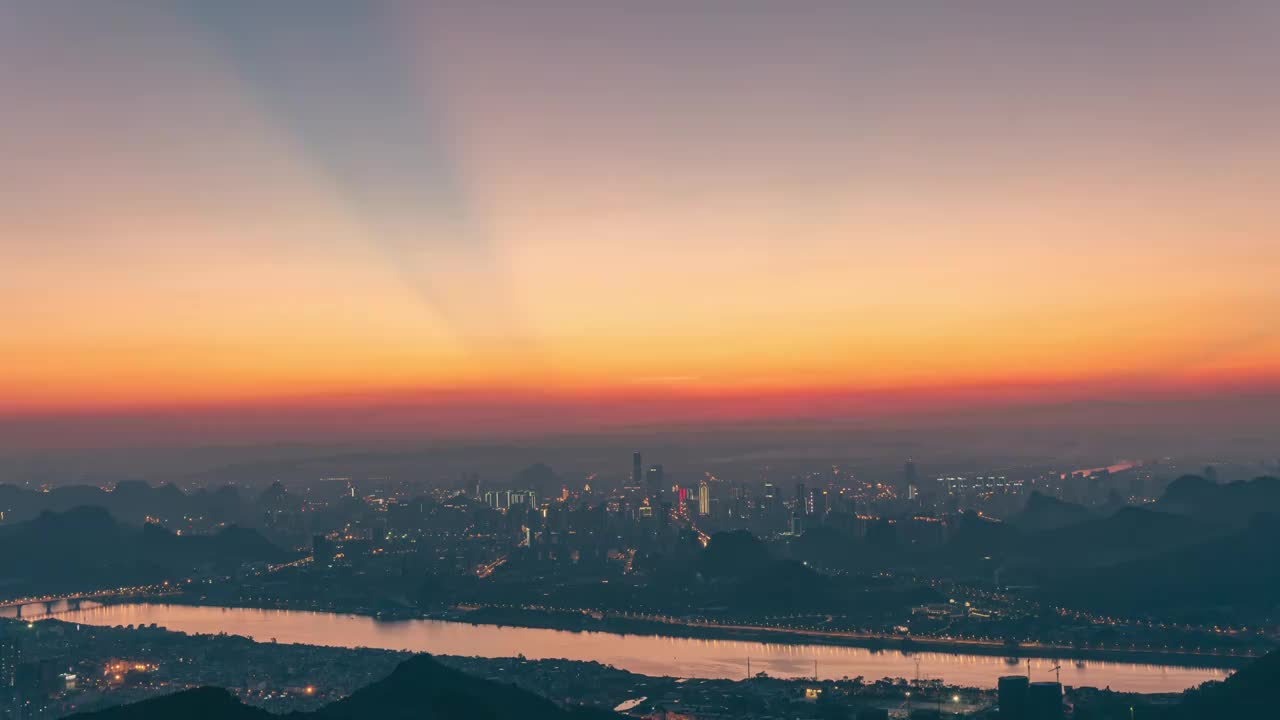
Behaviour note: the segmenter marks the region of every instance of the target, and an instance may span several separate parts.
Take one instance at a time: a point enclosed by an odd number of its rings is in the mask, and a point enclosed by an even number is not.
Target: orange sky
[[[814,396],[1016,385],[1028,401],[1051,399],[1062,384],[1106,394],[1119,385],[1177,391],[1280,380],[1280,206],[1280,92],[1273,80],[1276,6],[1262,2],[1114,18],[988,2],[1004,19],[990,24],[887,4],[800,13],[681,3],[623,12],[607,4],[558,3],[535,13],[480,2],[424,12],[403,4],[379,13],[331,7],[305,12],[230,2],[219,8],[177,2],[172,11],[30,3],[0,27],[4,132],[0,134],[0,415],[78,413],[116,408],[248,407],[332,396],[526,398],[616,398],[623,416],[630,397],[704,398],[713,403],[798,391]]]

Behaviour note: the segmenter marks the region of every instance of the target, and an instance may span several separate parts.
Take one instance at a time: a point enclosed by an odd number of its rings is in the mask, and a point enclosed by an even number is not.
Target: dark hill
[[[547,497],[560,494],[562,486],[562,481],[552,468],[543,463],[539,462],[525,468],[515,475],[512,482],[515,487],[521,489],[532,489],[541,497]]]
[[[1260,513],[1280,514],[1280,477],[1259,477],[1254,480],[1217,484],[1198,476],[1183,476],[1170,484],[1156,506],[1159,510],[1193,516],[1202,522],[1238,527],[1245,527],[1253,515]]]
[[[1094,516],[1086,507],[1077,504],[1066,502],[1039,492],[1032,492],[1023,511],[1008,519],[1008,523],[1019,529],[1028,532],[1041,532],[1074,525],[1088,521]]]
[[[1176,707],[1156,712],[1153,716],[1167,720],[1205,720],[1223,718],[1234,718],[1259,719],[1276,717],[1275,693],[1280,684],[1280,652],[1273,652],[1249,664],[1221,682],[1210,682],[1186,693],[1182,702]]]
[[[1247,529],[1067,579],[1056,589],[1064,601],[1087,607],[1123,612],[1177,611],[1184,613],[1224,613],[1228,616],[1270,614],[1280,605],[1280,564],[1275,563],[1275,549],[1280,543],[1280,518],[1259,515]]]
[[[751,576],[759,572],[760,568],[773,560],[765,544],[748,531],[742,530],[718,532],[712,535],[699,561],[699,569],[705,577],[732,577],[737,578]]]
[[[31,520],[46,511],[63,512],[82,506],[102,507],[118,520],[135,525],[142,525],[148,516],[176,519],[193,513],[228,523],[243,523],[251,518],[252,512],[234,488],[224,486],[214,491],[199,490],[189,495],[172,485],[151,486],[140,481],[121,481],[110,491],[97,486],[83,485],[57,486],[45,492],[0,483],[0,507],[5,508],[8,519],[15,521]]]
[[[71,717],[98,720],[175,720],[179,718],[186,720],[273,720],[280,717],[265,710],[245,705],[225,689],[211,687],[201,687],[131,704],[88,713],[78,714]]]
[[[613,713],[580,709],[563,709],[546,699],[512,685],[482,679],[445,666],[426,655],[419,655],[400,664],[390,676],[357,691],[347,698],[335,702],[308,716],[319,720],[354,720],[368,718],[402,720],[502,720],[507,718],[527,720],[588,720],[616,717]]]
[[[1219,532],[1185,516],[1128,506],[1109,516],[1034,535],[1027,539],[1028,557],[1043,567],[1054,568],[1081,568],[1104,567],[1167,551],[1207,539]]]
[[[169,579],[204,567],[233,569],[246,562],[283,560],[289,556],[252,529],[228,528],[214,535],[177,535],[155,524],[138,527],[122,524],[101,507],[79,507],[61,513],[46,511],[33,520],[4,527],[0,533],[0,577],[17,592],[54,592]]]
[[[194,720],[269,720],[276,717],[297,720],[603,720],[620,717],[610,712],[579,708],[563,709],[545,698],[511,685],[471,676],[443,665],[427,655],[420,655],[401,663],[389,676],[316,711],[279,716],[245,705],[224,690],[216,688],[200,688],[106,710],[70,716],[82,720],[165,720],[180,718]]]

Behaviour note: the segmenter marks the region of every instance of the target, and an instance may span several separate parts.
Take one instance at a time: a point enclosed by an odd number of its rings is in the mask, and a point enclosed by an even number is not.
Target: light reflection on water
[[[230,633],[260,641],[431,652],[435,654],[490,657],[558,658],[599,662],[646,675],[736,679],[745,676],[748,657],[752,673],[763,671],[778,677],[813,676],[815,663],[822,678],[863,677],[869,680],[887,677],[915,678],[918,660],[921,677],[939,678],[950,684],[993,688],[999,675],[1026,673],[1026,660],[1014,661],[994,656],[884,650],[828,645],[780,644],[733,640],[649,636],[480,625],[433,620],[381,622],[362,616],[316,612],[153,604],[134,604],[86,607],[57,614],[58,619],[93,625],[157,625],[178,631],[199,634]],[[1062,662],[1061,679],[1064,685],[1105,687],[1128,692],[1175,692],[1229,674],[1227,670],[1095,661]],[[1036,680],[1053,680],[1055,660],[1031,659],[1032,677]]]

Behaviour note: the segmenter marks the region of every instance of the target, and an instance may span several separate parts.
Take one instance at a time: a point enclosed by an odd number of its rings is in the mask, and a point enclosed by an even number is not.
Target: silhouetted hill
[[[1066,502],[1039,492],[1031,492],[1024,510],[1008,519],[1009,524],[1027,532],[1041,532],[1083,523],[1093,518],[1093,514],[1085,507],[1077,504]]]
[[[151,524],[138,528],[120,523],[102,507],[81,507],[62,512],[45,512],[33,520],[0,528],[0,575],[14,590],[45,592],[82,589],[165,579],[203,567],[233,568],[245,562],[282,560],[289,556],[253,530],[232,527],[213,535],[177,535],[164,528]]]
[[[200,490],[188,495],[173,485],[152,486],[139,481],[121,481],[110,491],[97,486],[75,485],[55,487],[46,492],[31,490],[11,485],[0,485],[0,507],[5,508],[8,519],[14,521],[30,520],[47,511],[64,512],[78,507],[93,506],[104,508],[120,521],[141,526],[147,517],[178,519],[186,515],[196,514],[230,523],[242,523],[249,518],[250,510],[234,488],[225,486],[214,491]]]
[[[699,570],[706,577],[745,577],[755,574],[772,559],[765,544],[748,531],[742,530],[735,531],[719,532],[712,535],[698,563]]]
[[[801,536],[792,540],[788,547],[792,556],[824,569],[841,569],[849,566],[850,556],[856,554],[857,540],[848,534],[831,526],[819,525],[806,529]]]
[[[515,475],[513,479],[513,486],[519,489],[532,489],[541,497],[548,497],[559,494],[563,484],[561,479],[552,468],[543,463],[536,463],[525,468]]]
[[[618,717],[613,713],[580,709],[563,709],[546,699],[512,685],[482,679],[445,666],[427,655],[418,655],[399,665],[391,675],[309,715],[317,720],[353,720],[371,718],[390,720],[503,720],[508,718],[526,720],[589,720]]]
[[[281,717],[262,709],[245,705],[225,689],[210,687],[201,687],[131,704],[70,716],[76,718],[98,720],[175,720],[179,718],[186,720],[274,720]]]
[[[1241,613],[1270,613],[1280,605],[1280,565],[1275,560],[1275,549],[1280,542],[1280,520],[1274,516],[1257,516],[1248,529],[1065,579],[1055,591],[1065,600],[1084,606],[1119,612],[1151,612],[1172,610],[1186,614],[1225,613],[1229,616]]]
[[[1280,652],[1272,652],[1235,672],[1225,680],[1206,683],[1198,688],[1187,692],[1182,702],[1176,707],[1157,711],[1154,716],[1166,720],[1205,720],[1221,718],[1235,718],[1252,719],[1273,718],[1277,716],[1275,696],[1276,688],[1280,686]]]
[[[1202,525],[1188,517],[1135,507],[1125,507],[1109,516],[1033,535],[1027,539],[1026,548],[1028,559],[1048,568],[1079,567],[1103,567],[1174,549],[1207,539],[1219,531]]]
[[[425,654],[404,661],[387,677],[316,711],[279,716],[245,705],[223,689],[200,688],[115,708],[70,716],[82,720],[154,720],[178,718],[197,720],[264,720],[283,717],[298,720],[603,720],[620,717],[611,712],[577,708],[565,709],[540,696],[511,685],[479,678],[445,666]]]
[[[1157,508],[1163,511],[1193,516],[1202,522],[1242,527],[1248,524],[1252,516],[1258,513],[1280,514],[1280,478],[1266,476],[1247,481],[1218,484],[1199,476],[1188,475],[1181,477],[1170,484],[1157,504]]]

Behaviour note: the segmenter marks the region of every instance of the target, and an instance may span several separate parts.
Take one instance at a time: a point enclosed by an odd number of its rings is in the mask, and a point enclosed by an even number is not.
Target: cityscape
[[[1280,82],[1280,2],[909,0],[0,0],[0,720],[1207,720],[1280,718]]]
[[[1177,557],[1182,575],[1219,571],[1192,565],[1205,549],[1257,543],[1250,581],[1277,582],[1266,560],[1276,528],[1248,522],[1249,511],[1280,512],[1276,464],[1190,464],[1170,458],[1120,461],[1080,470],[1021,464],[958,473],[913,458],[882,472],[839,463],[785,475],[764,464],[753,478],[672,470],[651,451],[635,451],[571,479],[540,463],[499,478],[468,470],[432,481],[359,474],[208,487],[126,481],[106,486],[0,485],[6,563],[6,592],[2,670],[13,718],[52,718],[206,685],[227,688],[242,702],[276,712],[314,711],[384,676],[413,652],[430,652],[447,665],[579,707],[646,717],[835,717],[1002,714],[1010,703],[1031,708],[1053,689],[1057,716],[1106,717],[1117,708],[1175,706],[1183,691],[1267,659],[1278,638],[1273,605],[1222,587],[1212,606],[1198,600],[1194,586],[1136,603],[1113,578],[1149,571],[1141,586],[1159,587],[1158,563]],[[136,557],[75,559],[86,546],[107,539]],[[128,579],[126,587],[94,584],[89,577]],[[302,469],[275,465],[272,470],[291,477]],[[341,458],[349,469],[370,459]]]

